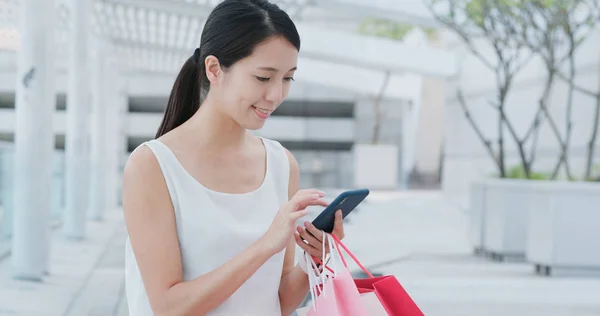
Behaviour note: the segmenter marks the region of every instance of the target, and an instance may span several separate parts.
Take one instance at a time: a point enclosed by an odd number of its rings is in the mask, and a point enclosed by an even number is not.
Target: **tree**
[[[515,18],[512,12],[514,4],[512,0],[425,0],[428,7],[436,19],[459,36],[473,55],[479,59],[490,71],[494,72],[497,92],[495,98],[489,101],[489,105],[498,112],[498,127],[497,149],[495,151],[492,140],[486,137],[481,129],[473,118],[460,88],[457,91],[457,99],[467,119],[496,165],[500,177],[506,177],[504,130],[507,129],[517,146],[525,174],[529,178],[531,170],[529,160],[525,152],[525,143],[527,139],[520,138],[506,114],[506,101],[516,75],[529,61],[532,56],[531,52],[519,41],[510,36],[501,20],[510,20]],[[495,61],[490,61],[474,43],[481,39],[493,49]]]
[[[551,178],[554,179],[558,176],[561,166],[564,166],[565,172],[568,179],[573,177],[569,166],[568,153],[573,125],[572,120],[572,113],[573,99],[575,87],[571,84],[567,95],[565,119],[565,132],[563,136],[560,132],[558,125],[551,116],[548,107],[548,100],[557,76],[562,75],[569,82],[573,82],[576,74],[575,55],[576,51],[589,36],[595,27],[598,17],[598,0],[563,0],[559,1],[547,0],[516,1],[514,13],[518,16],[516,20],[519,25],[506,25],[506,28],[526,46],[543,60],[547,74],[544,91],[539,101],[539,106],[534,123],[528,133],[534,133],[534,142],[531,147],[531,164],[534,160],[540,123],[544,120],[547,120],[559,144],[560,152],[558,160],[552,172]],[[568,62],[569,75],[565,76],[560,73],[564,62]]]
[[[385,19],[371,18],[367,18],[362,20],[357,33],[400,41],[402,41],[409,32],[414,29],[414,25],[399,23]],[[380,140],[380,134],[383,115],[383,111],[381,103],[391,75],[390,71],[386,71],[385,74],[384,81],[378,93],[374,99],[374,109],[375,115],[373,127],[372,144],[378,144]],[[426,29],[425,31],[427,35],[431,37],[434,33],[434,29]]]
[[[572,177],[568,161],[568,152],[572,128],[572,114],[573,92],[578,89],[573,83],[575,76],[575,52],[589,35],[598,19],[598,0],[428,0],[428,6],[436,18],[456,33],[464,41],[471,52],[496,74],[497,98],[492,101],[498,112],[498,125],[499,131],[498,150],[494,151],[490,140],[486,139],[482,132],[472,118],[461,91],[458,89],[457,98],[468,120],[496,163],[501,177],[505,177],[503,127],[506,126],[519,151],[522,167],[526,178],[531,178],[540,125],[547,120],[561,148],[557,163],[552,173],[552,178],[556,178],[561,166],[564,166],[568,178]],[[531,124],[523,136],[518,135],[504,112],[506,96],[509,92],[514,76],[534,54],[543,60],[547,73],[544,90],[538,102],[538,110]],[[565,121],[565,134],[561,135],[558,126],[548,110],[548,102],[556,77],[569,81],[570,87],[568,94]],[[477,38],[481,38],[493,47],[497,61],[493,64],[484,57],[473,43]],[[567,60],[569,64],[569,75],[563,75],[560,68]],[[590,144],[595,144],[597,119]],[[530,151],[529,156],[524,152],[528,143]],[[600,95],[596,99],[600,107]]]

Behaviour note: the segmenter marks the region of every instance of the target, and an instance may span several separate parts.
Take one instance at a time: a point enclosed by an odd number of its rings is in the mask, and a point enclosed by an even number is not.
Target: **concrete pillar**
[[[107,82],[107,100],[106,104],[107,108],[107,119],[110,124],[105,127],[105,133],[107,140],[106,148],[108,157],[106,166],[108,175],[107,179],[106,188],[107,192],[106,197],[106,204],[105,209],[111,211],[115,209],[117,205],[116,199],[117,195],[117,189],[116,191],[118,166],[117,147],[119,128],[119,107],[119,76],[114,64],[110,63],[108,78],[110,78]]]
[[[118,179],[117,190],[118,204],[121,206],[123,177],[123,169],[128,157],[128,149],[127,122],[129,110],[129,101],[128,88],[123,80],[120,89],[118,108],[119,124],[117,148],[118,164]]]
[[[112,80],[108,62],[99,42],[94,48],[94,52],[92,55],[92,94],[91,129],[90,185],[89,218],[93,220],[102,220],[104,212],[107,206],[109,170],[108,169],[110,156],[108,152],[108,145],[113,139],[111,129],[108,125],[108,121],[107,117],[110,113],[109,109],[114,106],[114,99],[109,84]]]
[[[107,155],[103,165],[99,166],[98,170],[104,169],[104,184],[102,181],[94,182],[98,185],[104,185],[104,189],[96,190],[92,189],[91,193],[94,199],[101,197],[96,193],[105,190],[105,199],[102,208],[98,208],[99,211],[106,210],[115,210],[119,205],[119,199],[121,183],[121,167],[122,159],[125,153],[124,146],[124,140],[125,136],[123,132],[125,113],[123,109],[126,105],[126,93],[123,80],[119,73],[118,69],[114,63],[109,63],[106,68],[105,93],[106,98],[103,103],[106,121],[98,131],[100,136],[105,140],[103,151],[105,151],[98,156]],[[94,146],[96,151],[101,149]],[[100,205],[96,203],[96,208]]]
[[[55,27],[54,15],[46,12],[54,12],[54,1],[22,0],[20,4],[19,26],[21,41],[17,54],[17,73],[15,110],[16,114],[14,172],[14,214],[12,246],[12,261],[14,278],[41,281],[48,271],[51,199],[54,141],[54,136],[52,120],[56,104],[55,88],[54,49],[56,45],[53,35]]]
[[[116,172],[115,197],[116,197],[115,204],[115,208],[120,206],[122,187],[122,174],[124,165],[126,161],[127,149],[127,136],[126,123],[128,111],[128,93],[125,81],[122,77],[119,76],[119,82],[115,115],[116,115],[117,128],[115,128],[116,135],[115,136],[115,155],[116,163],[115,161]]]
[[[0,198],[2,202],[2,218],[0,221],[0,232],[1,230],[0,240],[4,239],[6,240],[11,238],[13,229],[14,199],[14,184],[13,180],[14,166],[14,148],[9,146],[0,148],[2,164],[1,180],[2,194]]]
[[[88,191],[88,170],[89,162],[88,135],[89,123],[88,118],[90,98],[88,78],[90,73],[88,69],[88,37],[90,9],[88,0],[71,0],[69,47],[67,106],[67,126],[65,152],[65,180],[66,194],[64,222],[64,233],[68,238],[81,239],[85,237],[86,225],[86,214]]]

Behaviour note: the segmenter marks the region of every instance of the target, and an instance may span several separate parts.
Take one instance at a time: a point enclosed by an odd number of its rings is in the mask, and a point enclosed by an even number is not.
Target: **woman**
[[[130,316],[163,315],[291,315],[306,296],[309,289],[306,266],[294,265],[296,246],[317,257],[322,257],[321,233],[305,221],[303,228],[295,223],[308,213],[305,208],[312,205],[326,206],[322,192],[315,189],[299,190],[299,172],[297,160],[277,142],[255,136],[247,130],[258,130],[287,95],[295,72],[300,44],[299,34],[289,16],[275,5],[263,0],[225,0],[216,6],[208,18],[202,33],[200,46],[185,63],[175,81],[162,122],[155,139],[145,143],[132,153],[125,167],[123,197],[124,213],[129,236],[126,249],[126,282]],[[334,233],[341,237],[343,233],[342,220],[338,215]]]

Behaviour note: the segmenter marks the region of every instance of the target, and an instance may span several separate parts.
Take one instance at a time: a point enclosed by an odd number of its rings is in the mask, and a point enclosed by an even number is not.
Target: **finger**
[[[294,238],[298,246],[312,256],[319,258],[322,256],[320,251],[317,249],[308,244],[300,238],[299,232],[295,232],[294,234]]]
[[[298,191],[297,194],[315,194],[320,194],[321,196],[325,196],[325,192],[321,191],[323,190],[314,189],[316,188],[312,188],[310,189],[303,189]]]
[[[325,196],[325,192],[315,189],[304,189],[306,190],[301,190],[299,191],[293,196],[291,200],[297,203],[304,201],[316,200]]]
[[[295,222],[301,218],[307,215],[308,215],[308,210],[304,209],[292,213],[291,215],[290,213],[290,219],[294,222]]]
[[[323,191],[315,189],[305,189],[303,190],[299,190],[292,198],[292,199],[297,198],[301,200],[306,198],[314,196],[323,197],[325,196],[325,193]]]
[[[335,215],[334,225],[334,229],[333,231],[336,236],[341,239],[344,237],[344,231],[343,220],[342,211],[340,210],[338,210]]]
[[[308,207],[309,206],[326,206],[330,204],[325,200],[316,195],[311,195],[313,196],[307,196],[299,198],[293,201],[293,204],[294,208],[292,211],[302,210]]]
[[[319,199],[320,199],[320,195],[318,193],[315,193],[311,194],[301,194],[295,195],[290,201],[291,206],[292,204],[292,208],[291,210],[292,212],[306,208],[306,206],[310,203],[315,203],[313,202]]]
[[[322,242],[314,236],[307,231],[304,227],[298,226],[297,231],[304,240],[305,240],[312,246],[319,249],[322,249]]]
[[[323,240],[322,235],[323,237],[323,232],[315,227],[313,224],[307,221],[304,224],[305,227],[308,232],[309,233],[321,242]]]

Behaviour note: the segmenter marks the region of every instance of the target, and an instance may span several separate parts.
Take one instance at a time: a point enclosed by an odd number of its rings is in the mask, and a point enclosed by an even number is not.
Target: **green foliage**
[[[522,165],[516,165],[507,170],[506,177],[504,178],[515,179],[528,179],[525,170]],[[550,173],[546,173],[530,171],[530,175],[529,179],[534,180],[549,180],[551,179],[551,175]]]
[[[358,31],[361,34],[374,36],[384,38],[395,40],[402,40],[409,32],[415,28],[413,25],[394,22],[389,20],[374,18],[366,18],[361,21]],[[430,37],[432,37],[436,30],[430,29],[424,29],[424,32]]]
[[[466,15],[469,20],[479,27],[483,27],[484,25],[486,16],[488,11],[485,4],[486,0],[474,0],[472,1],[468,1],[465,8],[466,10]]]
[[[600,182],[600,164],[596,164],[595,166],[594,164],[592,175],[588,178],[584,179],[587,181],[598,182]]]
[[[525,172],[525,170],[521,164],[511,167],[507,172],[505,178],[510,179],[519,179],[542,180],[550,180],[548,181],[556,180],[579,181],[588,181],[595,182],[600,181],[600,165],[596,165],[594,169],[595,171],[595,175],[589,178],[585,179],[579,179],[573,176],[566,179],[562,178],[552,179],[552,174],[549,172],[540,172],[530,171],[530,176],[528,179]]]

